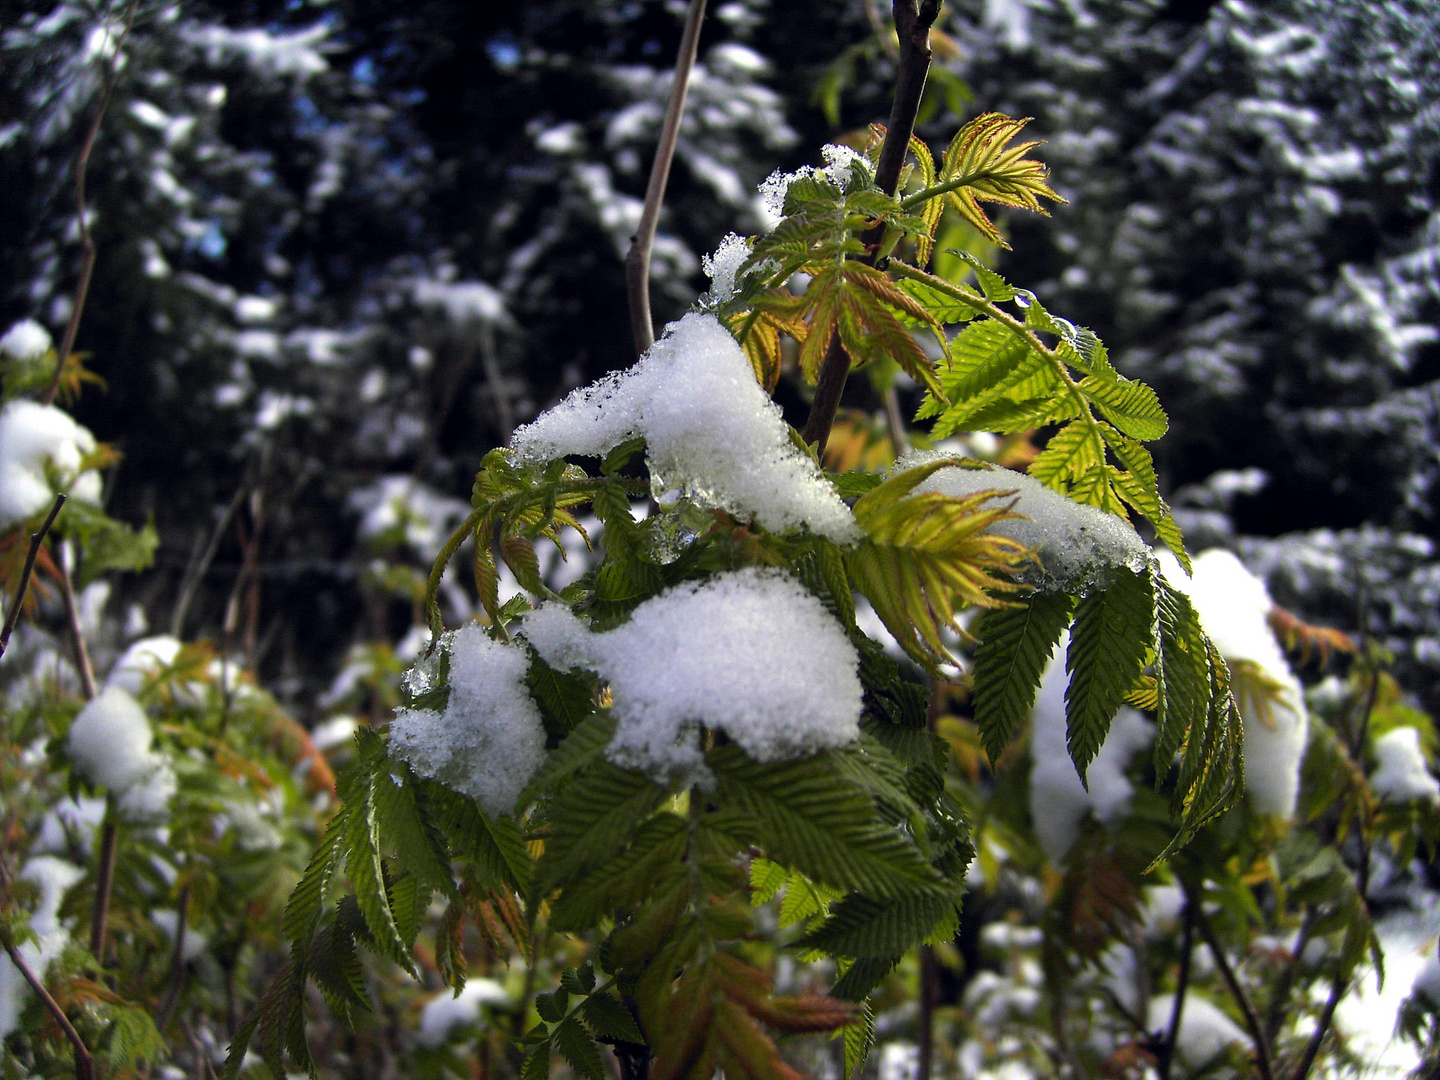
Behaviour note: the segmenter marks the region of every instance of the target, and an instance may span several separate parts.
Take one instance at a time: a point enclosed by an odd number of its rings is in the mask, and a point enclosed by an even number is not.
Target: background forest
[[[469,511],[467,494],[482,456],[571,390],[634,361],[623,274],[670,85],[686,4],[630,0],[481,4],[459,0],[106,4],[0,2],[0,328],[35,320],[0,343],[10,395],[42,329],[58,342],[72,313],[82,252],[75,197],[77,156],[105,95],[109,98],[85,172],[84,207],[97,258],[75,344],[94,377],[68,408],[119,460],[105,475],[104,512],[140,531],[126,542],[154,553],[146,570],[79,581],[78,614],[96,670],[144,669],[133,644],[165,637],[206,644],[196,663],[229,694],[230,662],[268,695],[254,717],[284,773],[296,753],[316,771],[346,763],[355,727],[386,722],[402,696],[400,677],[428,641],[420,608],[431,558]],[[1297,622],[1342,630],[1362,653],[1295,660],[1306,684],[1339,701],[1352,669],[1384,666],[1387,716],[1411,715],[1429,756],[1440,685],[1440,9],[1425,0],[956,0],[943,6],[918,134],[937,146],[979,112],[1027,117],[1061,204],[1048,215],[996,214],[1013,253],[958,228],[946,236],[1098,333],[1118,371],[1154,386],[1171,419],[1154,464],[1191,551],[1232,550]],[[709,286],[700,262],[729,232],[758,233],[775,223],[756,188],[772,171],[816,162],[820,144],[857,141],[888,112],[896,68],[888,8],[870,1],[723,0],[706,20],[655,250],[652,290],[657,325],[679,317]],[[901,968],[902,977],[932,981],[938,1003],[984,1018],[987,1069],[1038,953],[1025,921],[1041,884],[1008,895],[982,873],[941,971]],[[535,991],[496,969],[455,1013],[422,1018],[419,1044],[380,1050],[356,1076],[457,1068],[464,1026]],[[59,595],[42,593],[38,620],[20,625],[0,667],[0,689],[15,716],[56,686],[80,689],[68,666]],[[290,888],[314,843],[314,822],[284,816],[324,794],[292,778],[230,843],[290,860],[236,889]],[[1434,951],[1440,869],[1402,844],[1371,905],[1411,947]],[[877,467],[893,456],[879,389],[853,379],[831,445],[831,468]],[[911,1076],[914,1014],[903,1005],[879,1016],[872,1070]],[[449,626],[476,616],[481,603],[458,574],[440,592]],[[788,369],[774,397],[799,426],[809,392]],[[579,549],[540,567],[557,590],[585,568]],[[978,1035],[959,1031],[947,1067],[973,1076]],[[1388,1037],[1381,1031],[1332,1067],[1372,1061]],[[13,576],[26,547],[17,531],[0,556]],[[401,995],[395,1007],[414,1027],[421,1003]],[[83,798],[60,824],[84,832]],[[913,411],[922,394],[901,379],[900,402]],[[196,1029],[207,1054],[228,1039]],[[1409,983],[1386,995],[1388,1023]]]

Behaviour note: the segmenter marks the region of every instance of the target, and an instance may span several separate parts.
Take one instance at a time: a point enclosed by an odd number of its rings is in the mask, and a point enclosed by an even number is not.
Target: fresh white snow
[[[1041,566],[1038,574],[1021,569],[1021,579],[1048,590],[1082,593],[1104,582],[1115,569],[1123,567],[1138,572],[1147,566],[1151,551],[1131,525],[1119,517],[1069,499],[1024,474],[996,466],[972,469],[957,467],[939,470],[915,489],[917,493],[933,492],[963,498],[981,491],[994,490],[1008,493],[1002,502],[1013,503],[1012,509],[1025,518],[1001,521],[990,528],[992,534],[1008,537],[1036,550]],[[894,465],[892,474],[948,456],[931,451],[908,454]]]
[[[21,360],[26,360],[41,356],[52,347],[52,340],[48,332],[37,322],[32,319],[26,319],[12,325],[0,340],[0,354]]]
[[[614,761],[664,780],[704,775],[698,728],[702,724],[723,731],[757,761],[766,762],[796,757],[848,743],[857,737],[862,693],[857,673],[858,658],[842,627],[798,581],[778,571],[749,568],[671,589],[637,607],[628,622],[610,632],[594,633],[562,604],[547,604],[524,618],[522,632],[546,662],[560,669],[587,668],[609,682],[618,730],[606,754]]]
[[[739,268],[750,255],[751,248],[747,240],[732,232],[724,237],[714,253],[702,257],[702,269],[712,283],[707,299],[713,303],[724,303],[734,295]]]
[[[147,682],[159,675],[163,670],[174,665],[182,646],[178,639],[170,635],[159,635],[141,639],[132,643],[115,663],[106,679],[105,688],[118,688],[132,695],[138,695]]]
[[[390,730],[390,751],[419,772],[473,798],[491,815],[513,814],[518,797],[543,760],[546,741],[540,714],[524,682],[530,658],[521,646],[493,641],[476,622],[461,627],[447,641],[450,663],[450,698],[443,714],[432,710],[401,708]]]
[[[570,455],[598,456],[637,434],[645,436],[651,475],[660,490],[672,489],[704,505],[718,507],[776,532],[805,528],[839,542],[859,540],[860,532],[847,506],[808,456],[794,445],[780,411],[757,384],[748,360],[727,329],[713,315],[691,314],[668,327],[665,335],[634,367],[572,392],[564,401],[514,433],[511,444],[519,464],[531,464]]]
[[[501,984],[491,979],[471,977],[457,996],[443,990],[422,1007],[417,1042],[428,1048],[437,1048],[445,1043],[456,1030],[473,1026],[480,1021],[483,1005],[507,1005],[509,996]]]
[[[84,457],[95,449],[96,441],[92,433],[58,408],[23,399],[13,399],[0,410],[0,531],[49,508],[57,489],[46,472],[49,468],[59,485],[58,489],[85,501],[98,502],[101,492],[100,476],[93,470],[80,471]]]
[[[156,764],[152,752],[153,732],[144,711],[131,695],[118,687],[109,687],[84,706],[71,726],[68,742],[71,757],[80,773],[92,784],[122,793],[148,777]]]
[[[1430,772],[1420,745],[1418,729],[1406,726],[1393,729],[1375,740],[1374,750],[1378,765],[1370,780],[1372,790],[1383,801],[1407,802],[1414,800],[1440,801],[1440,783]]]

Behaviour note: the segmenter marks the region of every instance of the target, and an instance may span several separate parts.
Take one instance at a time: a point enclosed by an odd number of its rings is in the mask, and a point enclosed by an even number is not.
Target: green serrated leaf
[[[733,743],[710,752],[706,759],[716,777],[723,802],[752,814],[768,856],[802,871],[817,882],[889,898],[938,888],[940,878],[911,841],[876,819],[872,799],[859,787],[840,775],[827,753],[801,760],[762,764],[752,761]]]
[[[1029,714],[1046,664],[1074,614],[1076,599],[1063,594],[1033,595],[1022,608],[998,608],[983,614],[976,630],[979,639],[972,679],[974,714],[989,760],[996,762],[1014,737],[1022,720]]]
[[[613,737],[615,730],[615,720],[608,711],[597,711],[583,718],[570,732],[556,749],[550,753],[520,799],[520,806],[527,805],[540,795],[551,790],[578,771],[599,758]]]
[[[957,896],[936,893],[883,900],[853,894],[831,906],[825,922],[795,942],[797,948],[821,950],[831,955],[852,958],[882,959],[899,955],[928,938],[939,922],[952,921]]]
[[[594,1039],[578,1020],[572,1017],[562,1021],[552,1034],[554,1045],[564,1059],[586,1080],[607,1080],[600,1049]]]
[[[579,1015],[599,1039],[609,1042],[622,1042],[644,1045],[645,1039],[629,1010],[621,1000],[607,993],[592,994],[580,1008]]]
[[[548,1080],[550,1071],[551,1057],[550,1044],[548,1040],[526,1053],[521,1067],[520,1080]]]
[[[538,867],[538,877],[543,893],[576,880],[583,874],[607,862],[632,838],[665,797],[665,790],[640,773],[622,769],[606,761],[599,761],[564,785],[551,804],[551,834]]]
[[[1118,377],[1112,379],[1098,376],[1088,376],[1079,383],[1080,390],[1116,428],[1135,439],[1152,441],[1163,436],[1168,429],[1168,419],[1153,390],[1144,383]]]
[[[1083,783],[1087,767],[1104,741],[1114,717],[1130,687],[1134,685],[1155,642],[1155,599],[1151,574],[1120,569],[1109,588],[1081,599],[1075,615],[1066,664],[1070,679],[1066,693],[1067,746]]]

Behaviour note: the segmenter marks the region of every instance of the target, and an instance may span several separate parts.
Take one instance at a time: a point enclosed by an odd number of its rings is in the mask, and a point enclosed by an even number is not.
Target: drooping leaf
[[[1077,606],[1066,662],[1070,682],[1066,692],[1067,746],[1083,782],[1087,768],[1104,741],[1117,710],[1136,681],[1156,640],[1153,575],[1122,569],[1117,572],[1109,588],[1086,595]]]
[[[897,957],[928,938],[937,924],[953,914],[957,897],[942,892],[878,901],[865,896],[852,895],[831,906],[826,922],[795,942],[796,947],[821,950],[832,955],[850,958],[878,958]]]
[[[753,815],[769,857],[800,870],[810,878],[843,889],[852,889],[879,897],[894,897],[938,887],[939,877],[913,843],[875,817],[874,804],[864,791],[838,774],[825,753],[801,760],[763,764],[752,761],[733,743],[708,753],[707,762],[716,776],[722,800]]]
[[[1022,607],[997,609],[984,613],[975,631],[981,642],[976,652],[972,678],[973,714],[991,763],[997,761],[1015,735],[1023,718],[1029,714],[1046,664],[1074,613],[1075,599],[1063,594],[1041,594],[1030,597]]]

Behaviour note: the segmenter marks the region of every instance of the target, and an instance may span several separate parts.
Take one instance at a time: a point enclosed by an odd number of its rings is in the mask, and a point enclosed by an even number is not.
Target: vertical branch
[[[207,545],[197,560],[188,567],[181,583],[179,599],[172,615],[170,631],[172,636],[181,639],[183,627],[189,608],[200,585],[217,555],[219,547],[232,519],[249,493],[249,488],[242,482],[216,524]]]
[[[95,1075],[92,1055],[62,1009],[45,987],[41,979],[31,968],[7,936],[3,943],[4,948],[14,966],[36,994],[71,1044],[73,1053],[77,1080],[94,1080]]]
[[[939,13],[940,0],[894,0],[893,9],[900,48],[896,89],[876,174],[876,186],[893,196],[898,188],[900,173],[913,131],[932,56],[929,44],[929,31]],[[850,359],[836,334],[820,369],[811,410],[802,435],[806,444],[815,444],[819,455],[823,454],[850,368]],[[870,248],[881,238],[868,233],[864,239]]]
[[[95,895],[91,913],[90,940],[90,951],[102,966],[109,907],[113,883],[118,837],[118,829],[114,819],[114,799],[108,799],[105,822],[102,831]]]
[[[174,947],[171,969],[170,981],[165,998],[156,1020],[156,1028],[163,1033],[178,1003],[185,976],[185,953],[188,925],[188,911],[190,899],[190,886],[188,882],[181,890],[178,901]]]
[[[1256,1052],[1256,1066],[1262,1080],[1274,1080],[1274,1076],[1268,1042],[1261,1024],[1251,1003],[1200,905],[1199,900],[1187,885],[1186,890],[1187,909],[1193,908],[1196,925],[1215,961],[1217,969],[1232,998],[1241,1010]]]
[[[4,655],[20,613],[37,556],[44,539],[54,522],[66,499],[66,495],[62,493],[56,495],[50,511],[38,531],[32,535],[13,603],[0,630],[0,656]]]
[[[1338,1004],[1346,988],[1346,980],[1337,975],[1332,982],[1331,990],[1317,1022],[1316,1027],[1290,1080],[1306,1080],[1325,1037],[1329,1030]]]
[[[1193,949],[1194,917],[1188,895],[1183,910],[1183,925],[1179,969],[1173,1004],[1163,1043],[1159,1048],[1157,1066],[1158,1080],[1170,1080],[1171,1073],[1183,1012],[1190,974]]]
[[[638,355],[644,353],[655,340],[649,294],[650,263],[659,214],[668,180],[683,114],[689,79],[697,54],[699,33],[705,10],[705,0],[690,0],[670,94],[659,143],[649,179],[640,223],[625,260],[626,279],[632,330]]]
[[[96,258],[95,246],[89,229],[85,185],[88,163],[99,133],[118,75],[120,54],[131,29],[138,0],[129,0],[124,11],[122,30],[106,63],[102,80],[102,89],[95,116],[75,161],[75,191],[78,225],[82,250],[81,269],[72,300],[71,310],[58,352],[55,372],[40,400],[51,405],[59,389],[68,359],[72,352],[88,293]]]
[[[85,641],[74,590],[70,561],[67,551],[68,543],[60,545],[58,562],[63,599],[67,622],[72,641],[77,669],[86,700],[94,699],[97,692],[95,677]]]

